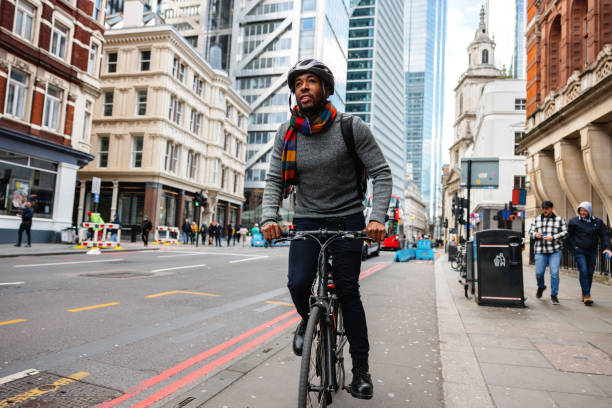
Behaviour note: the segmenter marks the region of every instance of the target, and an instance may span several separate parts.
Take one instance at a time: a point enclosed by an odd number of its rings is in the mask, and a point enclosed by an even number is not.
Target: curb
[[[65,255],[70,255],[85,254],[88,252],[85,250],[60,250],[56,251],[40,252],[25,253],[15,254],[17,253],[9,254],[0,254],[0,258],[6,258],[26,256],[42,256]],[[141,249],[130,249],[115,250],[113,249],[105,250],[102,252],[111,253],[120,253],[133,252],[156,251],[160,248],[143,248]]]

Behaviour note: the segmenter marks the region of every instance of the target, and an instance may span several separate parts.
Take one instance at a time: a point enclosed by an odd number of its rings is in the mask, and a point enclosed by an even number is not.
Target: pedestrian
[[[115,213],[113,217],[111,219],[111,223],[113,224],[117,224],[119,227],[117,228],[114,228],[110,230],[111,237],[111,241],[113,242],[117,242],[117,238],[118,230],[119,229],[120,225],[120,218],[118,213]]]
[[[221,240],[223,229],[223,227],[218,223],[216,223],[215,228],[215,246],[222,247]]]
[[[213,246],[213,240],[215,240],[216,230],[215,224],[212,220],[208,228],[209,241],[209,245]]]
[[[31,230],[33,214],[32,203],[28,200],[20,210],[21,222],[18,231],[18,239],[15,245],[17,247],[21,247],[22,234],[24,230],[26,233],[27,243],[24,247],[31,247]]]
[[[239,223],[236,227],[235,225],[233,237],[234,241],[233,245],[235,246],[236,244],[236,242],[240,242],[240,239],[241,237],[239,233],[241,226]]]
[[[197,225],[194,220],[191,224],[190,241],[192,245],[195,243],[195,238],[198,233],[197,229],[198,229]]]
[[[579,279],[582,291],[582,301],[586,306],[590,306],[594,303],[590,292],[597,255],[597,245],[598,237],[601,242],[601,246],[604,248],[603,253],[612,257],[612,246],[605,226],[602,220],[592,215],[592,204],[586,201],[579,204],[577,210],[578,216],[572,218],[568,224],[568,241],[570,245],[579,270]]]
[[[184,245],[188,244],[190,235],[191,235],[191,225],[189,222],[188,218],[185,218],[184,222],[181,229],[182,232],[183,242]]]
[[[202,239],[202,243],[203,247],[206,243],[206,240],[207,236],[208,228],[205,222],[202,222],[202,223],[200,227],[200,234]]]
[[[535,239],[534,251],[535,253],[536,275],[538,289],[536,294],[536,298],[540,299],[545,289],[547,288],[544,282],[544,275],[548,264],[550,272],[551,296],[551,301],[554,306],[559,304],[558,296],[559,284],[559,268],[561,259],[562,241],[567,235],[567,226],[565,220],[553,212],[553,203],[550,201],[544,201],[541,205],[541,214],[535,218],[531,225],[529,232],[530,239]]]
[[[153,228],[153,226],[147,215],[144,215],[142,224],[141,229],[141,236],[145,247],[149,246],[148,245],[148,237],[149,233]]]
[[[231,243],[231,241],[233,234],[233,227],[231,223],[228,223],[227,228],[227,246],[229,247]]]
[[[241,226],[239,230],[240,239],[242,240],[242,245],[244,248],[246,241],[246,236],[248,232],[247,228],[245,226]]]
[[[257,223],[253,225],[255,226],[251,229],[251,234],[253,235],[257,233],[260,233],[260,230]]]

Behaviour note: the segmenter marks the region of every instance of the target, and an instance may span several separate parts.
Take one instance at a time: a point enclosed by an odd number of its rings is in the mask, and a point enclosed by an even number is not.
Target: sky
[[[455,119],[455,94],[454,90],[462,73],[466,71],[468,60],[467,48],[473,39],[479,23],[480,8],[486,2],[483,0],[447,0],[447,31],[445,77],[444,138],[443,164],[450,162],[448,149],[453,143],[454,133],[453,126]],[[489,0],[489,32],[496,42],[495,57],[495,64],[500,68],[504,65],[509,68],[513,50],[514,32],[514,1],[506,0]]]

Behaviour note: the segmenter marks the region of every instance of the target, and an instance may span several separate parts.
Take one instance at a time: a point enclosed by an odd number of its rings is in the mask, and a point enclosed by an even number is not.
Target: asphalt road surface
[[[104,401],[99,407],[147,407],[174,396],[182,389],[218,372],[225,364],[238,360],[279,334],[293,330],[298,321],[286,287],[287,248],[200,247],[182,246],[147,252],[126,252],[89,256],[85,255],[5,258],[0,261],[0,407],[26,406],[89,407]],[[390,262],[392,254],[387,253],[363,263],[362,270],[376,268],[383,261]],[[25,401],[34,396],[43,405],[27,405]],[[73,397],[75,393],[89,396],[78,403]]]

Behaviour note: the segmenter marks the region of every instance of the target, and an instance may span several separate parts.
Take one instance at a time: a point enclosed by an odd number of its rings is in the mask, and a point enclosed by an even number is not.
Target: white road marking
[[[0,287],[1,286],[18,285],[26,283],[24,282],[6,282],[4,283],[0,283]]]
[[[14,265],[15,268],[38,267],[39,266],[49,266],[60,265],[79,264],[97,263],[108,262],[119,262],[123,260],[124,259],[108,259],[110,260],[106,260],[84,261],[64,262],[52,263],[32,264],[18,265]]]
[[[183,253],[176,255],[159,255],[158,258],[169,258],[186,256],[201,255],[216,255],[237,256],[253,256],[249,254],[232,253],[216,252],[189,252],[187,253]]]
[[[202,267],[206,266],[206,264],[200,264],[198,265],[191,265],[175,267],[159,269],[152,270],[151,272],[154,273],[172,270],[185,269],[195,268]]]
[[[34,369],[29,369],[1,378],[0,379],[0,385],[19,379],[26,377],[26,376],[35,375],[39,373],[39,371]]]
[[[260,259],[267,258],[269,257],[266,255],[262,256],[258,256],[244,259],[229,261],[229,263],[236,263],[248,261]]]

